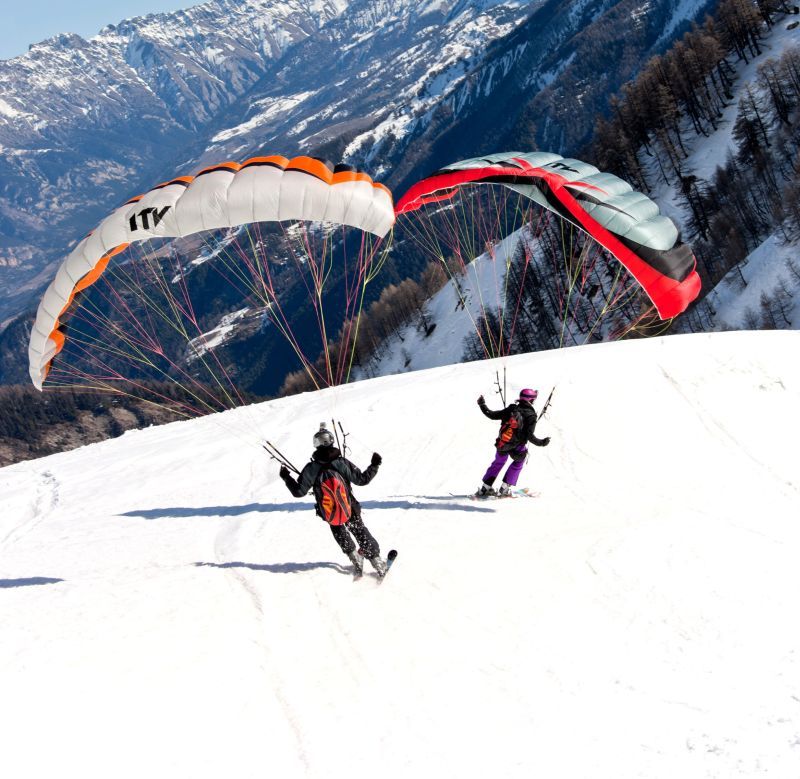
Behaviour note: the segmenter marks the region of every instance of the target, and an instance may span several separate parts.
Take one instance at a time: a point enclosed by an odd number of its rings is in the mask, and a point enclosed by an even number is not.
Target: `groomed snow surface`
[[[590,346],[386,377],[188,422],[128,433],[118,439],[0,470],[0,725],[3,777],[187,777],[510,777],[579,778],[795,777],[800,775],[800,478],[796,441],[800,420],[800,332],[738,332]],[[374,449],[385,463],[371,485],[358,489],[366,523],[386,550],[401,553],[387,581],[351,580],[346,561],[307,499],[293,500],[257,441],[267,437],[299,465],[305,463],[318,422],[334,417],[345,425],[353,461],[365,468]],[[495,408],[494,371],[504,369],[511,389],[557,386],[551,410],[536,432],[553,437],[550,447],[533,449],[521,481],[542,496],[480,503],[450,496],[474,490],[492,454],[496,424],[482,417],[474,401],[481,392]]]

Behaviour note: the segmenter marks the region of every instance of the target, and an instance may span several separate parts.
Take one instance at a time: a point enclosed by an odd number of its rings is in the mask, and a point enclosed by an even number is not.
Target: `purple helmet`
[[[538,396],[538,391],[534,389],[526,388],[522,389],[519,395],[519,399],[531,403],[535,402]]]

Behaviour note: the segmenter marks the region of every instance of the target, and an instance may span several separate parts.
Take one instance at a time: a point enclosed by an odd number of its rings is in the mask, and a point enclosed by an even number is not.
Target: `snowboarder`
[[[313,489],[317,514],[328,523],[336,542],[354,565],[356,575],[360,576],[363,571],[363,562],[360,555],[368,559],[380,578],[386,573],[386,564],[380,557],[380,549],[378,543],[363,523],[361,515],[361,506],[352,493],[352,484],[363,486],[371,482],[377,473],[383,458],[377,453],[373,453],[370,466],[362,472],[351,462],[342,456],[340,450],[334,446],[334,435],[322,424],[313,438],[314,453],[296,480],[286,466],[281,467],[279,474],[291,493],[297,498],[302,497]],[[360,546],[358,554],[351,533]]]
[[[499,435],[495,442],[496,456],[483,477],[481,486],[476,494],[477,497],[488,497],[493,495],[508,496],[516,484],[528,454],[527,441],[537,446],[546,446],[551,442],[549,437],[540,439],[535,436],[534,431],[538,417],[533,405],[538,395],[538,390],[526,389],[521,390],[518,401],[500,411],[493,411],[488,408],[482,394],[478,399],[478,404],[483,414],[491,419],[502,421]],[[512,461],[505,473],[499,491],[494,491],[493,484],[509,457]]]

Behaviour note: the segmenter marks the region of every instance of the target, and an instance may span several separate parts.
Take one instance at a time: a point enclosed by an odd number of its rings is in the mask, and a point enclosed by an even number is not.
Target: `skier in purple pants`
[[[483,477],[481,486],[476,494],[479,498],[494,495],[508,495],[516,484],[528,454],[527,441],[537,446],[546,446],[551,442],[549,437],[540,439],[535,436],[534,431],[538,419],[533,403],[538,396],[538,391],[528,388],[521,390],[518,401],[500,411],[493,411],[488,408],[483,396],[479,397],[478,404],[483,414],[491,419],[501,420],[501,430],[495,442],[496,455]],[[504,474],[502,486],[496,493],[492,485],[510,457],[512,461]]]

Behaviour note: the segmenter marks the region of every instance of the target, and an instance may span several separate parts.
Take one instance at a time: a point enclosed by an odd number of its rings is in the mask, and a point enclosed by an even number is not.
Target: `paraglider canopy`
[[[507,152],[453,163],[413,185],[396,204],[396,215],[412,212],[427,204],[450,200],[466,184],[499,184],[522,194],[583,230],[621,262],[648,295],[663,320],[682,313],[700,292],[700,279],[696,271],[696,262],[689,246],[682,242],[677,228],[669,218],[661,214],[653,201],[613,174],[602,172],[587,163],[546,152]]]
[[[158,185],[118,207],[77,245],[60,267],[41,300],[29,342],[29,371],[34,386],[41,390],[53,359],[64,348],[65,336],[60,321],[78,293],[95,284],[112,258],[133,243],[155,238],[178,238],[202,232],[261,222],[303,220],[350,226],[383,238],[394,224],[392,197],[388,189],[354,168],[308,157],[287,158],[274,155],[250,158],[243,163],[225,162],[206,168],[194,176],[183,176]]]

